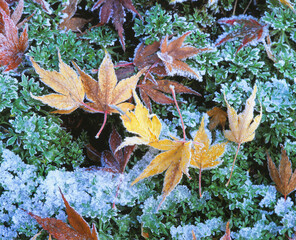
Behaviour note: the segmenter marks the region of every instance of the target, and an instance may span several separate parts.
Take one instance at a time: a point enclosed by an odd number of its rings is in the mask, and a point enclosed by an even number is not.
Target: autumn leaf
[[[253,115],[255,103],[255,99],[257,90],[257,86],[255,85],[251,96],[248,98],[245,109],[242,113],[238,114],[237,113],[234,108],[231,107],[228,103],[224,94],[224,98],[227,106],[227,112],[229,123],[230,130],[226,130],[224,133],[225,137],[230,141],[237,143],[238,145],[237,151],[234,159],[231,172],[230,177],[226,185],[228,185],[230,181],[232,174],[235,162],[238,152],[239,148],[242,143],[252,141],[255,136],[255,131],[258,127],[260,123],[262,116],[262,107],[260,107],[260,114],[253,119]]]
[[[287,195],[288,195],[296,189],[296,169],[292,175],[292,166],[291,162],[288,157],[284,148],[281,145],[282,149],[281,158],[279,169],[277,169],[271,158],[267,152],[268,167],[269,173],[269,174],[272,180],[275,182],[277,191],[278,191],[283,194],[285,199],[286,199]]]
[[[136,86],[138,87],[140,91],[140,95],[145,104],[151,112],[152,108],[151,107],[151,103],[150,99],[158,103],[163,104],[173,104],[174,100],[166,95],[164,94],[167,93],[167,94],[171,93],[170,85],[175,87],[175,92],[177,93],[181,93],[194,94],[198,96],[200,96],[201,95],[197,92],[188,87],[187,87],[180,83],[174,81],[166,80],[158,80],[155,84],[150,81],[142,82]]]
[[[192,142],[188,140],[188,142],[176,139],[173,140],[166,139],[153,142],[149,143],[148,145],[156,149],[164,151],[155,157],[151,162],[137,178],[133,181],[132,185],[145,178],[159,174],[166,171],[164,181],[162,192],[162,199],[159,205],[159,208],[165,199],[178,184],[181,180],[184,172],[189,178],[188,168],[190,162],[191,154],[191,150]]]
[[[22,61],[24,53],[28,46],[28,28],[26,25],[19,38],[18,36],[18,29],[16,25],[19,20],[21,13],[22,15],[23,0],[21,0],[16,8],[16,10],[10,18],[10,12],[7,3],[3,0],[1,0],[0,9],[0,66],[6,66],[5,71],[9,71],[17,68]]]
[[[34,218],[42,227],[45,230],[55,238],[58,240],[65,240],[63,239],[72,240],[98,240],[98,236],[96,228],[93,223],[91,230],[89,226],[79,213],[77,213],[75,209],[70,206],[60,189],[60,191],[66,208],[66,212],[68,216],[68,221],[70,226],[62,221],[54,218],[43,218],[36,215],[30,212],[27,213]]]
[[[128,162],[133,151],[135,147],[135,145],[129,146],[126,147],[117,151],[116,150],[121,143],[122,143],[122,139],[118,132],[114,129],[113,129],[110,135],[109,140],[110,151],[106,150],[100,153],[93,147],[89,144],[86,146],[87,150],[87,154],[89,158],[95,161],[99,161],[98,160],[102,162],[102,167],[98,168],[94,169],[105,171],[122,174],[123,173],[127,163]]]
[[[64,8],[62,11],[62,13],[64,17],[59,25],[60,30],[61,29],[65,29],[69,30],[70,29],[75,32],[81,32],[81,30],[90,20],[83,18],[74,16],[77,10],[77,8],[78,0],[69,0],[65,5],[64,3]]]
[[[228,18],[222,18],[218,20],[219,25],[220,24],[224,24],[232,27],[237,26],[241,26],[238,28],[236,27],[234,31],[232,29],[228,32],[226,32],[219,36],[216,42],[215,46],[218,46],[228,41],[231,41],[236,39],[237,38],[243,38],[243,40],[241,46],[237,49],[236,53],[238,53],[243,47],[248,45],[250,44],[255,45],[259,42],[262,41],[266,41],[264,40],[268,35],[268,28],[267,24],[263,25],[257,21],[254,17],[245,15],[241,15],[239,16],[235,16]]]
[[[210,121],[209,126],[209,130],[213,130],[219,125],[221,126],[223,130],[225,129],[225,125],[227,118],[227,113],[221,109],[217,107],[213,107],[211,110],[207,111],[208,116],[211,118]]]
[[[144,20],[141,16],[137,11],[133,5],[132,1],[130,0],[98,0],[94,5],[92,9],[92,11],[100,7],[101,5],[100,14],[100,24],[105,24],[110,20],[108,19],[113,18],[113,24],[115,27],[118,33],[123,50],[125,51],[125,45],[123,33],[124,32],[123,25],[124,21],[125,23],[125,17],[124,8],[125,8],[138,15],[141,20]]]
[[[296,13],[296,12],[293,6],[289,0],[279,0],[281,4],[282,4],[288,7],[295,13]]]
[[[200,77],[198,73],[189,67],[189,65],[182,61],[204,51],[209,51],[213,49],[209,48],[203,48],[199,49],[188,45],[183,45],[185,38],[192,32],[187,32],[179,37],[175,39],[168,41],[169,36],[167,36],[160,42],[157,41],[150,45],[146,46],[142,43],[139,44],[135,51],[135,56],[133,61],[134,65],[140,69],[148,66],[150,68],[146,74],[148,79],[153,81],[154,79],[151,73],[157,74],[159,76],[175,75],[188,76],[188,75],[195,78],[200,79]]]
[[[212,146],[210,146],[210,140],[205,130],[204,121],[204,116],[201,122],[201,124],[194,138],[193,146],[194,146],[191,151],[192,156],[191,159],[190,164],[191,166],[199,169],[199,189],[200,197],[202,197],[201,190],[201,174],[202,170],[215,168],[223,162],[218,159],[222,156],[223,152],[224,153],[227,142],[216,144]],[[197,144],[194,143],[199,143]]]
[[[118,148],[119,149],[124,148],[122,147],[138,144],[136,145],[143,144],[147,144],[158,141],[162,126],[160,121],[156,115],[150,115],[148,109],[144,107],[144,106],[139,99],[136,93],[134,91],[133,96],[136,102],[136,106],[134,112],[128,111],[123,115],[121,117],[123,124],[127,131],[139,135],[132,137],[126,137],[124,141]]]
[[[146,69],[145,68],[140,71],[135,75],[129,78],[122,80],[118,82],[115,72],[114,67],[109,54],[107,52],[100,66],[98,73],[98,82],[84,72],[74,63],[75,66],[81,77],[86,94],[86,98],[91,102],[86,103],[88,107],[84,108],[86,111],[93,112],[99,112],[104,113],[104,120],[103,124],[101,128],[96,136],[98,138],[106,122],[108,114],[123,112],[133,108],[132,104],[125,102],[127,100],[132,96],[132,92],[135,88],[139,78]]]
[[[211,50],[211,48],[205,48],[199,49],[188,45],[184,45],[183,43],[185,39],[191,32],[187,32],[179,37],[168,42],[168,36],[165,37],[161,43],[160,50],[157,54],[162,61],[165,67],[167,74],[171,76],[176,75],[188,76],[188,75],[197,79],[201,79],[201,76],[195,71],[189,67],[186,63],[182,61],[199,53],[205,51]]]
[[[231,234],[229,226],[229,220],[226,225],[226,231],[224,235],[219,239],[222,240],[231,240],[231,237],[230,232]]]
[[[52,71],[48,71],[41,68],[31,57],[31,61],[35,70],[39,75],[43,83],[47,85],[51,88],[58,93],[54,93],[42,96],[35,96],[31,93],[31,97],[59,110],[52,112],[54,113],[67,114],[72,112],[82,105],[83,105],[83,102],[85,94],[84,88],[82,84],[81,77],[69,66],[62,61],[60,54],[59,55],[59,64],[60,72]]]

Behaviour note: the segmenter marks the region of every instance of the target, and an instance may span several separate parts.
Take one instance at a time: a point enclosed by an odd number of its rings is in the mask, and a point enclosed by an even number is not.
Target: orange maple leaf
[[[30,212],[27,213],[34,218],[42,227],[45,230],[55,238],[59,240],[65,239],[72,240],[98,240],[98,236],[96,228],[93,223],[91,230],[87,223],[77,211],[69,205],[61,190],[60,190],[64,203],[66,207],[66,212],[68,216],[68,219],[70,226],[62,221],[54,218],[43,218]]]
[[[215,107],[208,111],[207,112],[208,116],[212,119],[210,119],[209,128],[210,130],[214,130],[217,126],[218,125],[220,125],[224,131],[225,127],[225,125],[227,118],[227,113],[218,107]]]

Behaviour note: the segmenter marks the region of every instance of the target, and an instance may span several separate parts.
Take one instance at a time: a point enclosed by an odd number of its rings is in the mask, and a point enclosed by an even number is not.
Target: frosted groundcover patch
[[[60,187],[66,198],[72,207],[84,217],[99,218],[103,221],[107,221],[116,213],[112,208],[112,204],[114,200],[118,183],[122,181],[118,198],[117,197],[116,204],[133,206],[141,194],[148,195],[150,190],[143,184],[138,184],[132,187],[129,185],[142,168],[139,164],[146,165],[150,158],[144,158],[133,168],[137,171],[131,171],[129,174],[120,176],[108,172],[98,171],[89,171],[79,168],[72,172],[61,170],[50,171],[45,179],[37,177],[36,168],[37,167],[23,163],[21,159],[11,151],[4,149],[2,156],[3,160],[0,165],[0,182],[3,190],[0,194],[0,239],[12,239],[17,237],[19,232],[31,237],[38,232],[39,224],[22,209],[24,209],[42,217],[54,217],[66,222],[66,216],[64,210],[64,205],[59,190]]]

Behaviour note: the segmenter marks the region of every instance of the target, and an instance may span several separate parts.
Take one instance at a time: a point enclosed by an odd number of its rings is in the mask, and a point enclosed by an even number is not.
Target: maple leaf
[[[215,107],[208,111],[207,112],[208,116],[212,119],[210,119],[209,128],[210,130],[214,130],[217,126],[218,125],[220,125],[224,131],[226,121],[227,119],[227,113],[221,109],[217,107]]]
[[[62,13],[64,17],[59,25],[59,28],[62,29],[70,29],[75,32],[81,32],[81,30],[90,20],[85,19],[80,17],[76,17],[74,16],[77,10],[77,8],[78,0],[69,0],[65,5],[64,3],[64,8],[62,11]]]
[[[182,61],[197,54],[204,51],[209,51],[213,49],[209,48],[203,48],[199,49],[191,46],[185,45],[183,43],[185,39],[191,32],[187,32],[179,37],[170,41],[168,41],[169,36],[166,36],[161,42],[157,41],[150,45],[146,46],[142,43],[139,44],[135,51],[135,55],[133,61],[134,65],[141,69],[145,67],[150,66],[146,77],[152,80],[154,79],[151,73],[157,74],[159,76],[176,75],[189,76],[199,79],[201,78],[198,73],[189,67],[189,65]]]
[[[124,112],[128,109],[132,109],[133,105],[124,101],[128,100],[132,96],[132,92],[135,88],[140,76],[141,76],[146,69],[143,69],[133,76],[129,78],[122,80],[118,82],[115,72],[114,67],[109,54],[107,52],[100,66],[98,73],[98,82],[84,72],[74,63],[75,66],[81,77],[84,87],[86,94],[86,98],[91,101],[86,104],[90,107],[84,109],[90,112],[100,112],[104,113],[104,120],[103,124],[101,128],[96,136],[98,138],[106,122],[108,114],[117,113],[120,111]]]
[[[86,146],[87,150],[87,154],[89,158],[95,161],[101,161],[103,167],[97,168],[96,169],[110,172],[114,173],[118,173],[122,174],[123,173],[127,163],[128,162],[133,151],[135,147],[135,145],[124,147],[124,148],[117,151],[116,150],[120,145],[122,143],[122,139],[118,132],[114,129],[113,129],[110,135],[109,140],[110,151],[106,150],[100,153],[93,147],[89,144]]]
[[[278,191],[283,194],[285,199],[286,199],[287,195],[288,195],[296,189],[296,169],[292,175],[292,166],[291,162],[288,157],[284,148],[281,146],[282,148],[280,165],[278,170],[267,152],[268,166],[269,174],[272,180],[275,182],[277,191]]]
[[[201,190],[201,174],[202,170],[214,168],[221,164],[223,162],[217,159],[222,156],[223,152],[224,153],[227,142],[223,143],[216,144],[210,147],[210,140],[205,130],[204,121],[204,117],[203,117],[199,128],[194,138],[194,142],[193,143],[194,146],[191,151],[192,153],[190,164],[193,167],[199,168],[199,189],[200,197],[202,197]],[[198,143],[199,144],[194,144],[194,143]]]
[[[183,93],[194,94],[198,96],[202,96],[197,92],[195,91],[190,88],[185,86],[180,83],[174,81],[166,80],[158,80],[156,85],[150,81],[146,81],[144,84],[144,81],[136,86],[140,89],[140,95],[145,104],[151,112],[151,103],[150,99],[151,99],[156,102],[162,104],[170,104],[174,103],[174,100],[165,95],[164,93],[171,93],[170,85],[175,87],[175,92],[178,93]]]
[[[43,218],[30,212],[27,213],[34,218],[42,227],[43,229],[47,231],[55,238],[59,240],[65,240],[63,239],[74,240],[98,240],[98,236],[96,228],[93,223],[91,230],[87,223],[77,211],[69,205],[69,204],[63,194],[61,190],[60,190],[64,203],[66,207],[66,212],[68,216],[68,219],[70,226],[62,221],[54,218]]]
[[[255,131],[258,127],[260,123],[262,116],[262,108],[260,104],[260,114],[253,119],[253,114],[255,103],[255,99],[257,90],[257,86],[255,85],[252,93],[250,97],[248,98],[245,109],[243,112],[238,115],[234,108],[231,107],[228,103],[224,94],[224,98],[227,106],[227,112],[229,123],[230,130],[226,130],[224,133],[225,137],[230,141],[237,143],[238,145],[237,151],[234,159],[231,172],[230,177],[226,185],[228,185],[230,181],[232,174],[236,158],[241,144],[245,142],[248,142],[253,140],[255,136]]]
[[[218,46],[228,41],[231,41],[239,37],[240,39],[242,36],[243,40],[241,46],[237,49],[236,54],[245,46],[250,44],[255,45],[259,42],[261,41],[265,42],[264,38],[268,36],[268,28],[267,24],[263,25],[257,21],[254,17],[245,15],[238,15],[240,16],[235,16],[228,18],[222,18],[218,20],[218,23],[223,24],[230,26],[235,26],[240,25],[240,27],[239,28],[235,28],[235,30],[231,30],[228,32],[226,32],[219,36],[216,42],[215,46]]]
[[[34,99],[38,100],[50,106],[58,109],[57,111],[53,111],[53,113],[67,114],[72,112],[82,105],[83,105],[83,102],[85,94],[84,88],[82,84],[81,77],[77,75],[75,71],[69,66],[63,62],[61,58],[60,53],[58,53],[59,59],[59,64],[60,72],[52,71],[48,71],[41,68],[31,57],[31,61],[35,70],[39,75],[42,82],[52,88],[52,89],[58,93],[54,93],[42,96],[34,96],[32,93],[31,95]]]
[[[7,3],[3,0],[1,0],[0,5],[0,66],[6,66],[5,71],[9,71],[17,68],[22,61],[24,53],[28,46],[28,28],[26,25],[19,38],[18,36],[18,29],[16,25],[19,19],[22,14],[23,4],[23,0],[21,0],[12,16],[10,18],[10,12]]]
[[[92,9],[92,11],[100,7],[101,5],[100,14],[100,24],[105,24],[110,20],[108,19],[113,18],[113,23],[117,31],[120,38],[120,41],[124,51],[125,51],[125,44],[123,34],[124,30],[123,28],[123,24],[125,21],[125,17],[124,8],[125,8],[138,15],[141,20],[144,20],[141,16],[137,11],[133,5],[132,1],[130,0],[98,0],[94,5]]]
[[[157,54],[160,59],[161,59],[165,66],[166,71],[168,75],[182,75],[186,76],[189,75],[197,79],[201,79],[201,76],[195,71],[189,67],[186,63],[182,61],[199,53],[205,51],[212,50],[209,48],[204,48],[200,49],[187,45],[183,45],[185,38],[192,32],[187,32],[176,39],[172,40],[168,43],[168,36],[165,37],[161,43],[160,50]]]
[[[148,144],[152,142],[158,141],[162,126],[160,121],[156,115],[150,115],[148,109],[144,107],[144,106],[139,99],[137,95],[134,90],[133,96],[136,102],[136,106],[134,112],[128,111],[123,115],[121,117],[123,124],[127,131],[139,135],[132,137],[126,137],[123,143],[121,143],[117,150],[121,149],[123,147],[138,144],[136,145],[143,144]]]

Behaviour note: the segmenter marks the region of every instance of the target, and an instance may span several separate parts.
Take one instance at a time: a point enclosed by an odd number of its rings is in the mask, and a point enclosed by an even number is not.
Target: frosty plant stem
[[[98,133],[96,134],[95,138],[99,138],[100,135],[106,123],[107,119],[108,111],[104,111],[104,120],[102,125]]]
[[[229,179],[227,183],[226,182],[226,186],[227,188],[229,184],[231,179],[234,168],[235,163],[239,150],[241,143],[238,143],[238,145],[234,160],[233,162],[231,171]]]
[[[174,86],[172,85],[170,85],[170,88],[172,92],[173,97],[177,110],[179,114],[182,126],[183,134],[184,143],[186,141],[186,137],[184,124],[182,116],[177,102],[175,93]]]

